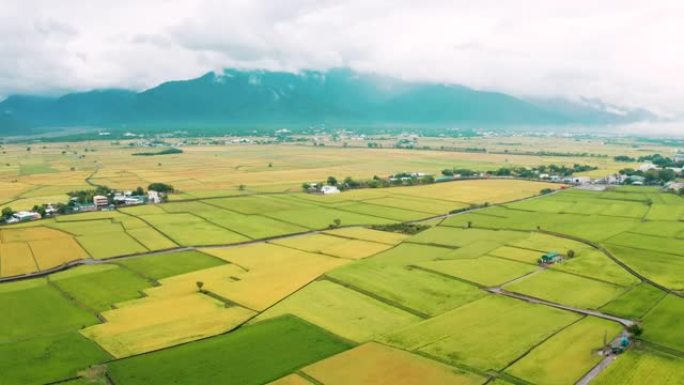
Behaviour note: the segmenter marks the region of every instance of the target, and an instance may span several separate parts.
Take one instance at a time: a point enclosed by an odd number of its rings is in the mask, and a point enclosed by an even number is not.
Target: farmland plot
[[[177,347],[152,354],[134,357],[112,363],[109,369],[109,373],[116,383],[131,385],[168,385],[173,384],[196,385],[231,383],[246,385],[259,385],[276,379],[299,368],[350,348],[350,344],[317,327],[293,317],[282,317],[242,328],[236,332]]]
[[[229,265],[169,278],[163,281],[159,291],[165,291],[164,286],[182,287],[185,291],[192,286],[196,280],[204,280],[208,290],[252,309],[264,310],[320,276],[326,272],[350,262],[347,260],[320,255],[269,244],[258,244],[240,247],[204,249],[206,253],[228,261]]]
[[[533,272],[539,267],[488,256],[485,256],[474,259],[464,259],[422,262],[415,265],[422,268],[454,277],[483,286],[496,286]]]
[[[644,276],[666,287],[677,290],[684,290],[684,257],[647,250],[641,250],[622,246],[606,245],[606,248],[620,260]]]
[[[507,290],[554,302],[576,307],[596,309],[600,307],[627,290],[624,287],[587,278],[550,270],[527,276],[523,279],[504,286]]]
[[[408,238],[408,235],[400,233],[396,233],[384,231],[373,230],[360,227],[347,227],[338,229],[325,231],[326,234],[334,235],[349,238],[391,245],[395,245]]]
[[[249,240],[249,238],[229,230],[210,223],[199,217],[188,213],[179,213],[175,214],[142,215],[141,218],[150,223],[158,230],[170,238],[176,243],[183,246],[198,245],[206,245],[229,244],[243,242]]]
[[[368,385],[381,385],[385,384],[402,385],[420,384],[425,385],[439,385],[448,384],[471,385],[481,384],[485,381],[484,377],[457,369],[423,357],[379,344],[371,342],[303,368],[302,371],[318,381],[327,385],[343,385],[347,384]]]
[[[0,246],[0,274],[4,277],[20,275],[26,274],[38,271],[38,267],[30,248],[27,243],[2,243]]]
[[[627,286],[638,284],[640,280],[618,265],[601,252],[593,249],[583,249],[577,253],[573,258],[567,260],[562,263],[553,265],[552,268],[561,271],[573,273],[584,276],[614,283],[618,285]]]
[[[381,252],[390,248],[391,246],[384,244],[359,240],[355,240],[323,234],[313,234],[304,236],[273,241],[272,243],[279,245],[316,253],[320,253],[348,259],[361,259]]]
[[[418,243],[434,244],[455,247],[462,247],[477,241],[484,241],[506,243],[526,236],[526,233],[501,230],[495,231],[491,230],[473,229],[456,229],[448,227],[438,226],[424,231],[410,238],[408,241]]]
[[[684,383],[684,358],[673,356],[664,353],[660,353],[647,350],[632,349],[621,356],[592,382],[598,385],[637,385],[653,383],[656,381],[661,385],[680,385]]]
[[[371,293],[382,298],[420,312],[430,315],[435,315],[485,296],[484,292],[468,284],[435,274],[394,264],[379,263],[371,259],[366,261],[350,264],[327,273],[328,276],[344,283]]]
[[[619,324],[601,319],[591,317],[587,317],[562,330],[541,344],[505,371],[533,383],[555,385],[571,385],[576,383],[584,374],[601,361],[603,357],[595,352],[602,347],[605,334],[610,341],[622,330]]]
[[[72,330],[98,322],[97,318],[68,300],[54,288],[49,286],[46,279],[35,279],[4,284],[0,286],[0,309],[13,309],[3,313],[3,320],[0,324],[0,344],[9,343],[16,340],[43,335],[49,335]]]
[[[642,283],[634,287],[625,293],[602,307],[600,311],[632,319],[640,319],[661,300],[666,296],[666,293],[646,283]]]
[[[226,307],[224,303],[195,291],[195,293],[168,298],[143,298],[126,303],[118,304],[116,309],[106,311],[101,314],[108,322],[89,327],[80,331],[83,335],[95,341],[112,355],[118,358],[151,351],[226,332],[241,324],[256,314],[248,309],[237,306]]]
[[[626,232],[605,240],[606,243],[638,249],[650,250],[662,253],[676,254],[684,258],[684,239],[677,239],[658,236],[653,236]]]
[[[663,299],[652,309],[648,312],[644,318],[644,329],[643,338],[648,341],[684,352],[684,330],[681,326],[682,319],[684,318],[684,298],[672,295],[668,295]]]
[[[102,362],[111,358],[94,343],[85,338],[75,331],[56,334],[28,338],[9,343],[0,343],[0,371],[3,385],[21,385],[50,383],[75,376],[78,371],[90,365]]]
[[[49,276],[49,280],[78,301],[92,309],[99,311],[110,309],[113,304],[127,300],[141,297],[141,290],[151,286],[150,282],[129,271],[115,265],[104,264],[100,265],[85,265]]]
[[[103,233],[78,236],[77,240],[93,258],[98,259],[110,258],[116,256],[142,253],[149,250],[126,233],[120,231],[113,233]]]
[[[149,255],[142,257],[127,258],[122,260],[117,261],[117,263],[144,276],[157,280],[194,271],[205,269],[225,264],[226,262],[218,258],[210,256],[207,254],[195,251],[185,251],[181,252],[177,252]]]
[[[502,369],[533,346],[579,318],[576,314],[499,296],[489,296],[483,299],[465,305],[438,316],[404,328],[393,333],[383,339],[390,344],[434,356],[452,363],[460,363],[483,369]]]
[[[326,329],[335,334],[354,341],[363,342],[378,336],[416,322],[420,321],[419,317],[389,305],[370,297],[326,280],[314,282],[266,311],[257,317],[256,321],[277,317],[284,314],[292,314],[314,324]]]

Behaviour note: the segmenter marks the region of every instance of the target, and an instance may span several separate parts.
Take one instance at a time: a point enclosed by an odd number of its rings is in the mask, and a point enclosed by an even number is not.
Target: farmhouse
[[[538,262],[540,265],[545,264],[551,264],[561,262],[563,259],[561,255],[557,252],[555,252],[551,251],[546,253],[539,258]]]
[[[161,203],[162,199],[161,198],[161,194],[158,192],[154,190],[149,190],[148,193],[148,202],[156,204]]]
[[[124,204],[127,205],[135,205],[144,204],[144,198],[139,196],[129,196],[131,197],[126,197],[124,200]]]
[[[684,188],[684,182],[669,182],[664,185],[664,189],[666,190],[673,191],[678,191]]]
[[[645,180],[645,178],[641,176],[636,175],[632,175],[627,178],[626,183],[634,185],[643,185]]]
[[[335,194],[340,193],[340,190],[335,186],[327,185],[325,185],[321,187],[320,191],[321,193],[326,195],[331,194]]]
[[[93,197],[93,203],[98,209],[107,207],[109,205],[108,198],[105,196],[101,195],[97,195]]]
[[[34,220],[41,219],[41,215],[39,213],[30,211],[21,211],[17,212],[12,215],[16,220],[20,222]]]

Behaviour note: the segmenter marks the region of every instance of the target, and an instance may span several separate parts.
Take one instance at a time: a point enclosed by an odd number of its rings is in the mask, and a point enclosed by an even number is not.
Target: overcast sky
[[[684,114],[684,0],[515,0],[386,1],[364,0],[288,0],[284,1],[238,0],[0,0],[0,98],[15,93],[59,93],[103,87],[146,89],[166,80],[192,78],[209,71],[229,67],[281,70],[320,69],[342,66],[409,79],[461,84],[479,89],[496,90],[522,96],[597,97],[616,104],[647,107],[661,113]]]

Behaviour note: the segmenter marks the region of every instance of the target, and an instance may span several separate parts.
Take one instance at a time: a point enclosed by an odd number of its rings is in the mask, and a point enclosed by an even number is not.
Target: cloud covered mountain
[[[198,128],[205,127],[257,126],[262,124],[297,125],[328,124],[383,125],[390,124],[453,125],[489,127],[622,123],[654,118],[645,110],[631,111],[589,100],[574,102],[559,99],[541,100],[525,100],[501,93],[479,91],[456,85],[420,83],[338,69],[325,72],[307,71],[298,74],[281,72],[226,70],[218,74],[213,72],[194,79],[168,82],[141,92],[111,89],[68,94],[60,97],[28,96],[24,95],[10,96],[0,104],[0,131],[14,133],[29,129],[73,126]]]

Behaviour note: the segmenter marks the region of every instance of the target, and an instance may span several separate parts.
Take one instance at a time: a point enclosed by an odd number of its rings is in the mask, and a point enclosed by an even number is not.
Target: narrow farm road
[[[608,354],[593,368],[578,381],[574,385],[588,385],[592,381],[611,364],[617,359],[617,356],[613,354]],[[620,335],[613,340],[611,344],[612,345],[616,344],[621,338],[629,336],[628,333],[623,331]]]
[[[539,304],[557,308],[573,312],[580,314],[592,316],[620,323],[621,324],[626,327],[632,326],[636,323],[632,320],[614,316],[600,312],[595,310],[583,309],[557,303],[521,294],[508,291],[498,287],[484,289],[487,291],[494,294],[506,296],[535,304]]]

